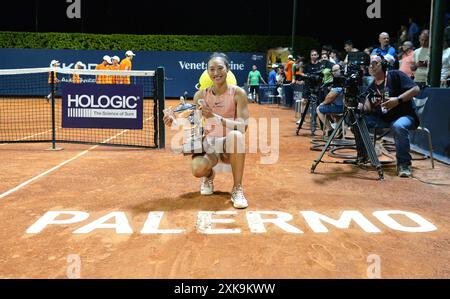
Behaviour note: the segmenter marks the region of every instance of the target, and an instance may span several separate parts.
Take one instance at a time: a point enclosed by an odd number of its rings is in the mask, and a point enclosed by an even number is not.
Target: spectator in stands
[[[445,40],[444,43],[444,47],[442,60],[441,79],[441,87],[446,88],[450,87],[448,84],[449,83],[450,73],[450,53],[449,42],[450,40]]]
[[[319,60],[321,63],[325,61],[329,61],[329,55],[327,51],[326,50],[322,50],[320,60]]]
[[[403,43],[408,40],[408,29],[406,25],[401,25],[400,31],[399,31],[398,35],[398,39],[397,43],[398,47],[402,47]]]
[[[252,67],[252,71],[249,72],[248,77],[247,83],[250,87],[250,93],[257,103],[259,103],[259,89],[260,81],[261,81],[265,84],[267,84],[262,77],[260,73],[257,69],[257,65],[253,65]]]
[[[344,50],[345,50],[347,54],[344,60],[344,64],[348,64],[348,53],[353,52],[358,52],[360,51],[356,48],[354,48],[353,42],[351,40],[347,40],[344,44]],[[370,56],[370,53],[369,54]]]
[[[294,61],[293,55],[289,55],[288,58],[288,60],[285,66],[285,82],[286,84],[290,84],[292,81],[293,74],[292,67],[295,62]]]
[[[411,69],[411,65],[413,62],[414,51],[413,47],[413,43],[409,41],[405,41],[402,46],[403,55],[401,60],[400,61],[400,66],[399,70],[403,72],[413,79],[414,77],[414,73]]]
[[[268,82],[269,86],[276,86],[277,82],[276,78],[278,69],[278,65],[276,64],[272,64],[271,68],[272,68],[270,72],[269,71]]]
[[[332,62],[334,64],[340,64],[341,62],[338,56],[338,53],[336,49],[332,49],[330,53],[330,62]]]
[[[293,87],[289,84],[292,84],[293,76],[293,66],[295,62],[293,56],[294,55],[288,55],[288,60],[285,66],[285,82],[283,83],[287,84],[284,88],[284,93],[286,101],[286,105],[288,106],[292,106],[293,100]]]
[[[404,54],[403,47],[403,43],[406,41],[408,41],[407,26],[405,25],[401,25],[401,28],[399,32],[398,33],[397,40],[395,44],[395,46],[397,53],[397,60],[400,61],[405,53]]]
[[[380,47],[374,48],[371,54],[372,55],[382,55],[383,57],[388,54],[395,58],[396,56],[396,49],[389,45],[390,41],[389,33],[383,32],[379,34],[379,39]]]
[[[281,64],[281,66],[279,66],[276,77],[277,86],[281,87],[284,83],[285,79],[285,75],[284,68]]]
[[[413,62],[411,65],[411,71],[415,71],[415,75],[414,82],[422,89],[427,86],[428,73],[429,55],[429,30],[423,30],[419,37],[419,42],[421,47],[415,50],[413,56]]]
[[[408,40],[412,42],[413,44],[413,45],[417,42],[417,38],[420,30],[419,27],[414,21],[413,17],[409,17],[409,21],[408,36]]]
[[[323,45],[322,49],[322,53],[325,52],[326,52],[329,57],[332,50],[332,46],[330,45]]]
[[[301,57],[297,57],[297,59],[294,65],[293,66],[293,79],[292,83],[299,83],[302,81],[299,81],[301,75],[303,75],[303,58]]]
[[[280,65],[278,69],[278,71],[276,77],[277,91],[278,95],[282,98],[284,98],[283,88],[284,80],[285,82],[285,77],[284,66]]]

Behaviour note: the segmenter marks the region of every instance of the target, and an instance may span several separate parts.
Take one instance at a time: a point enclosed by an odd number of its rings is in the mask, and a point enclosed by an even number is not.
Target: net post
[[[165,148],[165,127],[163,119],[163,111],[165,108],[165,92],[164,88],[165,72],[164,67],[158,67],[156,71],[156,100],[158,109],[157,113],[158,121],[158,133],[159,131],[158,138],[159,136],[158,143],[158,148],[162,149]]]
[[[55,72],[51,71],[51,97],[52,117],[52,150],[55,150],[56,148],[56,141],[55,122],[55,96],[54,98],[55,92]]]
[[[51,82],[51,98],[50,96],[51,104],[51,108],[52,112],[51,113],[52,115],[51,119],[52,125],[52,145],[50,149],[48,150],[54,151],[58,151],[64,149],[56,147],[56,116],[55,109],[56,111],[55,96],[55,78],[56,72],[51,70],[50,74]]]

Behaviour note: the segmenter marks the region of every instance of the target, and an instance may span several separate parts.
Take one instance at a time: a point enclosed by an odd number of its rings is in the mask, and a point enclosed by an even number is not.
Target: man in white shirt
[[[411,65],[411,69],[415,74],[414,82],[422,89],[427,86],[428,72],[428,66],[430,58],[429,57],[429,30],[423,30],[419,36],[419,40],[421,47],[414,51],[413,63]]]

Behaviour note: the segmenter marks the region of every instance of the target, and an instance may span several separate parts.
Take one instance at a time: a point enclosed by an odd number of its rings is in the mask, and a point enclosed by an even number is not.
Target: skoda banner
[[[89,84],[76,84],[66,83],[62,85],[62,128],[101,128],[124,129],[143,129],[143,85],[113,85],[103,84],[99,85]]]

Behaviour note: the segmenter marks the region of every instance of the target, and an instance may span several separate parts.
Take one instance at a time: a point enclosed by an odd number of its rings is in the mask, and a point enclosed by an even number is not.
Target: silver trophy
[[[183,142],[181,146],[181,152],[186,155],[189,155],[195,153],[202,153],[203,149],[202,145],[204,129],[203,128],[203,123],[201,110],[197,109],[195,105],[187,103],[186,102],[184,97],[180,97],[180,104],[172,110],[172,106],[164,110],[164,113],[173,119],[175,126],[181,126],[183,131]]]

